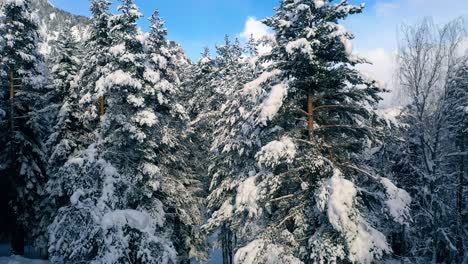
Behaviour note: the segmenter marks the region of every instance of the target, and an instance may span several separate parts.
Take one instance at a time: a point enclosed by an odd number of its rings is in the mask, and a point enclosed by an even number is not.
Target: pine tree
[[[178,261],[182,263],[188,262],[193,258],[202,259],[206,258],[204,238],[199,229],[203,221],[201,192],[202,187],[198,174],[188,164],[191,158],[188,153],[192,146],[187,132],[189,117],[183,105],[183,96],[180,90],[181,82],[179,73],[184,60],[172,43],[166,40],[167,31],[157,9],[149,19],[152,24],[150,33],[146,42],[147,55],[149,59],[150,68],[155,71],[154,78],[150,79],[157,92],[157,100],[156,111],[160,114],[158,128],[160,132],[158,151],[158,163],[161,170],[162,178],[161,197],[168,215],[166,228],[172,230],[172,240],[178,253]]]
[[[49,175],[53,175],[55,171],[63,165],[73,151],[77,148],[76,137],[73,133],[77,131],[76,125],[77,121],[72,115],[72,108],[76,108],[76,101],[77,95],[75,79],[80,67],[80,61],[77,55],[76,41],[73,36],[62,33],[57,42],[57,52],[58,56],[53,60],[53,66],[51,71],[51,75],[53,80],[53,89],[51,101],[55,106],[55,110],[56,116],[52,122],[55,126],[47,142],[50,155],[49,162],[49,166],[50,170]]]
[[[16,218],[16,225],[13,235],[13,248],[16,254],[22,254],[24,249],[24,238],[31,242],[39,236],[40,231],[36,224],[40,220],[42,207],[40,202],[44,193],[44,185],[46,180],[45,167],[45,152],[43,141],[45,130],[45,124],[41,123],[42,118],[40,110],[43,106],[42,100],[47,92],[46,85],[46,72],[43,60],[37,49],[38,37],[38,28],[32,16],[30,8],[30,1],[6,1],[2,6],[2,15],[0,23],[0,61],[2,85],[1,87],[2,101],[0,105],[7,106],[7,122],[3,122],[1,130],[7,133],[1,137],[0,167],[2,178],[10,179],[10,187],[3,191],[9,192],[12,197],[11,201],[12,209]],[[28,233],[23,233],[27,226]]]
[[[444,185],[448,185],[446,194],[444,201],[451,208],[444,212],[447,216],[443,219],[447,226],[440,231],[448,238],[445,238],[450,242],[448,248],[443,250],[444,259],[459,263],[465,261],[468,244],[464,229],[464,220],[467,216],[467,204],[465,203],[467,191],[466,184],[468,165],[468,157],[467,153],[468,139],[468,65],[466,62],[452,76],[448,86],[442,110],[444,117],[444,135],[442,144],[445,158],[441,165],[444,177]]]
[[[390,131],[391,135],[385,139],[381,152],[383,172],[389,175],[412,196],[411,211],[412,224],[394,233],[397,249],[394,254],[406,257],[413,262],[457,262],[458,253],[456,220],[459,216],[452,208],[457,208],[456,187],[459,181],[457,172],[460,161],[459,152],[455,146],[456,131],[449,121],[454,114],[453,109],[464,108],[456,103],[458,97],[463,98],[462,93],[453,98],[454,87],[452,83],[464,58],[459,56],[459,49],[465,34],[463,21],[455,20],[442,27],[435,26],[430,19],[425,19],[421,23],[403,28],[399,55],[400,85],[409,99],[408,105],[402,108],[402,112],[397,119],[397,127]]]
[[[50,60],[54,66],[51,68],[52,89],[47,98],[49,102],[48,111],[50,115],[49,123],[53,125],[47,139],[46,144],[48,160],[47,172],[48,178],[46,189],[47,194],[43,203],[46,207],[41,223],[45,237],[47,234],[47,229],[58,209],[67,203],[67,197],[62,191],[63,179],[59,172],[61,168],[72,154],[78,148],[79,144],[80,133],[82,129],[76,116],[77,111],[77,88],[75,79],[80,67],[80,61],[77,52],[77,44],[73,36],[62,33],[57,41],[56,52],[58,56]],[[47,244],[47,240],[43,238],[44,249]]]
[[[183,86],[184,91],[187,95],[187,99],[192,120],[198,117],[200,120],[203,116],[200,114],[209,112],[205,108],[205,106],[210,105],[205,101],[212,96],[213,92],[213,88],[211,85],[214,74],[215,67],[213,59],[211,58],[209,49],[206,47],[201,55],[200,61],[199,59],[197,63],[191,65],[184,74],[184,81]]]
[[[237,39],[233,45],[227,37],[224,44],[217,47],[218,55],[215,60],[216,66],[212,86],[215,93],[211,101],[217,103],[212,106],[212,127],[207,136],[206,141],[214,134],[214,139],[211,143],[211,149],[212,161],[209,167],[209,174],[212,178],[210,186],[210,194],[208,198],[209,213],[215,213],[205,226],[206,230],[213,233],[219,230],[218,239],[221,243],[224,257],[224,263],[233,263],[233,255],[232,255],[234,236],[230,229],[246,226],[254,226],[252,222],[248,225],[244,222],[232,222],[227,219],[223,208],[231,197],[232,188],[236,188],[239,178],[249,174],[254,166],[251,161],[255,159],[251,151],[252,145],[256,145],[255,138],[256,132],[248,128],[244,123],[250,109],[246,103],[248,98],[243,93],[243,86],[254,78],[254,68],[249,62],[250,58],[244,58],[244,50]],[[243,238],[240,233],[236,233],[236,239],[240,241]]]
[[[94,130],[98,121],[101,108],[101,99],[94,100],[93,95],[95,91],[96,83],[101,77],[108,73],[109,69],[105,66],[109,63],[111,57],[110,50],[112,44],[110,35],[111,23],[111,16],[109,9],[111,2],[107,0],[92,0],[90,9],[92,14],[90,35],[84,48],[88,51],[84,59],[85,64],[80,71],[77,78],[79,81],[77,86],[80,87],[81,95],[78,102],[80,106],[80,112],[79,116],[80,121],[89,132]],[[92,141],[92,135],[87,143],[83,143],[86,148]]]
[[[218,226],[228,224],[237,239],[234,249],[236,263],[327,263],[341,261],[359,263],[371,263],[391,251],[383,233],[377,229],[386,220],[393,217],[394,221],[404,223],[410,198],[406,192],[399,189],[386,178],[378,176],[373,168],[369,167],[363,157],[368,145],[378,139],[377,127],[379,123],[377,115],[373,110],[379,101],[381,91],[373,81],[366,79],[353,67],[361,61],[352,54],[352,35],[337,23],[349,15],[361,13],[362,7],[349,5],[346,1],[333,5],[328,1],[294,0],[283,0],[275,15],[265,20],[266,24],[276,32],[276,43],[271,52],[263,57],[266,67],[258,78],[244,86],[243,91],[249,101],[243,103],[241,124],[237,130],[231,131],[228,126],[217,147],[223,154],[239,161],[219,167],[226,168],[235,167],[226,173],[224,183],[217,186],[213,193],[215,209],[210,221]],[[388,217],[380,215],[382,210],[389,211]],[[247,141],[237,138],[248,134]],[[244,225],[247,220],[255,225]]]
[[[60,171],[67,179],[65,189],[70,198],[71,204],[62,208],[51,227],[51,254],[53,262],[88,261],[99,263],[163,263],[188,260],[192,257],[199,257],[197,247],[201,240],[197,233],[196,226],[201,216],[191,192],[187,187],[191,183],[177,154],[180,150],[179,139],[180,131],[184,126],[185,114],[182,107],[177,101],[177,86],[179,82],[171,54],[167,48],[167,42],[159,29],[160,25],[155,25],[145,46],[136,38],[137,32],[136,22],[141,16],[132,0],[124,0],[119,9],[121,13],[110,20],[110,44],[107,59],[100,70],[101,76],[95,83],[96,90],[86,89],[81,101],[90,111],[83,118],[85,124],[95,124],[95,143],[71,158]],[[73,223],[82,218],[79,235]],[[92,103],[101,101],[99,111]],[[80,248],[79,254],[74,253],[76,248]],[[97,112],[101,115],[97,123]]]

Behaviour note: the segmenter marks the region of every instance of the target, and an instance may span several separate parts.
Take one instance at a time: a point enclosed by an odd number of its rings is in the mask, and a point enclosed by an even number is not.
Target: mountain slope
[[[51,52],[56,39],[61,32],[70,32],[76,37],[78,41],[82,40],[86,37],[88,30],[89,18],[72,14],[55,7],[46,0],[36,0],[32,2],[32,7],[38,18],[42,37],[41,52],[45,55],[49,55]]]
[[[40,48],[42,53],[47,56],[52,52],[52,48],[60,32],[69,32],[75,36],[79,40],[83,40],[87,36],[89,22],[89,18],[72,14],[55,7],[46,0],[33,0],[31,2],[33,10],[37,17],[38,23],[40,27],[41,38],[41,43]],[[1,5],[5,0],[0,0]]]

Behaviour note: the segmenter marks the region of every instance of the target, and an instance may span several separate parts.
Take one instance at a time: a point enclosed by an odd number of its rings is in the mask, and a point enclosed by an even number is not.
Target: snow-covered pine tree
[[[73,36],[69,34],[61,33],[57,42],[57,57],[52,60],[53,65],[51,71],[52,84],[53,88],[52,95],[49,102],[54,105],[55,115],[52,124],[54,124],[53,133],[48,137],[47,145],[49,154],[49,175],[52,176],[66,161],[72,152],[77,148],[77,136],[73,134],[79,131],[77,121],[73,116],[73,108],[76,109],[77,101],[77,94],[75,80],[77,74],[80,68],[81,63],[78,57],[76,42]]]
[[[225,183],[215,188],[212,197],[215,211],[209,222],[219,226],[229,224],[235,237],[240,233],[242,238],[234,246],[236,263],[331,263],[339,261],[358,263],[371,263],[391,251],[383,233],[377,229],[386,216],[381,213],[387,211],[394,221],[404,223],[410,198],[406,192],[397,188],[386,178],[380,177],[366,163],[362,157],[365,151],[377,137],[376,128],[379,119],[373,109],[379,101],[381,91],[374,82],[364,78],[354,67],[361,60],[353,55],[351,41],[354,36],[339,25],[339,21],[362,11],[362,6],[352,6],[345,1],[335,4],[320,0],[283,0],[275,15],[264,21],[276,32],[274,49],[262,58],[267,68],[253,81],[244,86],[243,91],[251,105],[242,116],[242,130],[223,132],[235,140],[220,140],[219,149],[234,159],[243,153],[254,153],[255,160],[238,159],[234,175],[228,171]],[[237,147],[239,131],[250,131],[250,145]],[[249,225],[249,232],[243,232],[247,226],[242,223],[249,218],[258,225]],[[247,164],[256,164],[249,168]]]
[[[444,259],[459,263],[466,261],[468,244],[466,233],[466,222],[464,223],[468,213],[468,205],[465,201],[467,196],[468,160],[468,65],[466,60],[463,66],[458,69],[449,82],[445,101],[442,110],[445,117],[444,134],[442,145],[445,154],[444,159],[441,165],[444,177],[443,183],[439,184],[449,185],[445,194],[446,196],[445,202],[450,206],[451,210],[447,210],[445,219],[448,224],[440,231],[446,236],[448,241],[452,241],[447,248],[441,250],[445,253]]]
[[[197,254],[197,233],[195,229],[197,210],[196,206],[189,207],[189,203],[194,201],[184,182],[179,181],[184,171],[173,165],[178,161],[173,151],[178,152],[178,131],[183,125],[184,111],[175,99],[178,80],[164,43],[152,42],[152,37],[159,39],[160,35],[150,36],[146,48],[136,37],[137,33],[136,20],[142,16],[131,0],[122,0],[121,13],[111,19],[109,56],[101,71],[102,75],[95,83],[96,90],[86,90],[81,102],[89,104],[105,100],[104,109],[91,109],[83,118],[92,121],[84,123],[92,124],[97,113],[101,115],[95,134],[96,142],[67,162],[60,172],[70,179],[65,187],[72,204],[61,209],[51,228],[51,244],[50,251],[53,262],[86,261],[97,263],[170,263],[177,260],[186,261]],[[77,219],[82,219],[79,234],[74,224]]]
[[[107,0],[92,0],[90,9],[92,13],[90,35],[85,45],[86,55],[83,60],[83,66],[79,73],[77,78],[78,82],[77,87],[79,87],[81,95],[78,102],[80,107],[79,119],[88,131],[93,131],[96,127],[98,121],[103,100],[94,100],[93,95],[95,92],[96,83],[103,75],[108,74],[108,69],[106,66],[109,62],[111,58],[110,49],[111,45],[110,26],[111,15],[109,9],[111,2]],[[93,140],[91,135],[88,144],[83,144],[86,148]],[[84,138],[88,137],[87,134]]]
[[[171,237],[178,254],[178,262],[187,264],[192,258],[201,259],[206,259],[205,240],[199,229],[204,219],[203,215],[202,188],[200,176],[194,168],[190,166],[192,143],[189,137],[188,129],[189,117],[186,111],[186,107],[182,106],[184,98],[180,88],[181,84],[180,75],[181,67],[184,67],[184,55],[177,51],[177,45],[166,40],[167,30],[157,9],[150,18],[151,30],[146,41],[146,51],[149,61],[149,68],[147,76],[155,90],[157,102],[154,106],[158,116],[158,123],[157,128],[159,132],[157,149],[158,153],[157,163],[161,171],[162,179],[161,188],[159,192],[167,214],[166,228],[172,231]]]
[[[44,186],[46,181],[45,168],[45,151],[43,140],[45,129],[39,110],[44,106],[42,100],[47,92],[46,83],[46,69],[42,57],[38,51],[38,27],[32,16],[29,0],[19,1],[8,0],[3,2],[0,23],[0,56],[2,101],[1,105],[6,106],[7,117],[1,125],[2,137],[1,135],[0,170],[3,178],[10,178],[10,185],[7,191],[12,195],[11,203],[16,219],[16,227],[13,235],[13,248],[16,254],[22,254],[24,249],[24,238],[31,242],[40,234],[36,224],[40,220],[42,213],[42,206],[40,202],[44,193]],[[24,233],[27,227],[28,232]]]
[[[200,113],[205,112],[204,105],[205,99],[209,98],[212,93],[213,93],[212,88],[210,85],[212,82],[213,75],[215,64],[214,66],[214,61],[211,57],[209,48],[205,48],[201,55],[201,57],[198,62],[191,65],[188,68],[184,73],[184,78],[183,87],[184,91],[187,95],[187,100],[189,105],[189,109],[190,117],[194,120]]]
[[[46,207],[40,225],[43,229],[44,236],[41,242],[46,249],[47,245],[47,230],[59,208],[68,203],[68,198],[62,191],[61,187],[64,179],[59,173],[60,169],[66,162],[72,153],[78,148],[80,135],[83,130],[76,116],[78,105],[78,94],[75,79],[80,67],[80,62],[77,52],[77,44],[73,36],[68,34],[60,34],[55,48],[57,56],[51,59],[52,68],[50,72],[51,90],[47,98],[49,103],[47,111],[49,115],[49,122],[52,126],[46,142],[48,162],[47,169],[48,180],[46,186],[46,190],[47,194],[43,203]]]
[[[243,239],[241,232],[237,232],[235,238],[230,229],[240,230],[245,228],[245,232],[254,227],[254,223],[247,224],[242,221],[230,221],[224,213],[224,208],[232,198],[242,179],[252,171],[255,166],[255,153],[251,151],[258,142],[256,142],[256,132],[244,124],[249,113],[250,107],[247,96],[242,93],[244,85],[254,78],[255,68],[250,62],[250,58],[244,56],[245,51],[237,40],[232,44],[227,37],[224,44],[217,47],[218,55],[215,61],[216,67],[212,84],[216,96],[211,100],[219,105],[212,105],[213,117],[210,136],[214,134],[214,140],[210,140],[212,160],[209,167],[209,175],[211,176],[210,193],[208,200],[209,213],[213,214],[204,228],[211,233],[217,233],[223,252],[223,263],[233,263],[233,257],[232,253],[235,239],[239,241]]]
[[[458,217],[453,209],[457,207],[455,187],[459,181],[455,167],[451,162],[455,149],[452,135],[454,131],[448,121],[453,115],[454,99],[450,93],[453,88],[450,84],[464,59],[458,55],[462,42],[466,35],[463,21],[455,20],[442,27],[435,26],[429,18],[415,25],[403,27],[401,33],[399,57],[400,86],[409,100],[408,104],[397,119],[398,125],[390,139],[385,141],[385,156],[383,164],[384,170],[391,174],[397,183],[410,193],[412,198],[411,211],[412,224],[400,231],[397,240],[405,242],[399,244],[398,255],[409,258],[413,262],[455,262],[458,256],[456,227],[455,219]]]

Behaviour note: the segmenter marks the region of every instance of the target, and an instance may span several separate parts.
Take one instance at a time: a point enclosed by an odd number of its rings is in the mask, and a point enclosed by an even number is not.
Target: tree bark
[[[466,171],[465,164],[467,160],[466,147],[467,142],[466,133],[462,131],[460,137],[460,153],[461,151],[460,159],[460,163],[458,179],[457,194],[457,239],[456,244],[458,255],[457,261],[461,264],[464,259],[465,252],[463,243],[464,235],[463,221],[464,199],[463,195],[465,183],[464,180]]]
[[[314,136],[314,104],[312,95],[308,95],[308,124],[309,140],[312,141]]]
[[[20,255],[20,256],[24,255],[25,244],[24,237],[24,230],[22,226],[18,221],[18,219],[16,215],[14,226],[14,228],[11,241],[12,250],[14,255]]]
[[[102,96],[99,98],[100,110],[100,114],[102,117],[105,113],[105,101],[104,96]]]

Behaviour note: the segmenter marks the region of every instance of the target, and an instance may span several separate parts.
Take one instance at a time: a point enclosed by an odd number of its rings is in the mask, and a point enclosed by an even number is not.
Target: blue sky
[[[197,58],[205,46],[211,46],[222,41],[225,34],[236,35],[242,31],[246,20],[250,16],[262,18],[273,14],[273,7],[277,5],[278,0],[169,0],[136,0],[136,4],[140,7],[140,11],[147,17],[151,14],[156,7],[160,9],[161,15],[166,22],[169,30],[169,38],[183,45],[189,55],[193,58]],[[85,15],[89,15],[88,7],[89,5],[89,0],[50,0],[54,5],[70,12]],[[145,18],[140,23],[143,29],[147,28],[148,24]]]
[[[203,48],[207,46],[213,48],[215,44],[222,43],[225,34],[237,37],[247,36],[251,33],[258,35],[267,34],[267,29],[258,21],[274,13],[274,7],[279,5],[279,0],[135,0],[142,13],[147,17],[151,14],[156,7],[160,9],[161,15],[166,22],[169,33],[169,38],[181,44],[192,59],[197,59]],[[412,24],[428,16],[433,17],[435,22],[439,24],[445,23],[459,16],[468,16],[468,0],[362,0],[367,4],[364,13],[350,17],[344,24],[356,37],[354,44],[354,51],[360,55],[365,57],[374,64],[360,67],[371,76],[390,86],[393,77],[394,61],[394,55],[397,48],[397,28],[404,23]],[[84,15],[88,15],[89,0],[49,0],[54,5],[73,13]],[[140,20],[140,25],[145,31],[148,27],[147,18]],[[349,0],[352,4],[358,4],[363,1]]]
[[[169,30],[169,38],[181,44],[192,58],[197,58],[204,47],[213,45],[222,41],[225,34],[237,36],[244,31],[247,19],[253,17],[259,20],[273,14],[273,7],[278,6],[279,0],[148,0],[135,0],[145,17],[150,15],[156,7],[159,8]],[[367,7],[364,13],[350,18],[345,24],[356,35],[355,50],[363,52],[380,48],[392,51],[396,46],[396,28],[402,23],[411,23],[426,16],[435,16],[436,22],[443,23],[457,16],[468,14],[468,0],[369,0],[365,2]],[[89,0],[49,0],[56,6],[76,14],[89,15]],[[148,25],[146,19],[142,19],[140,25],[145,30]],[[349,2],[358,4],[363,1],[352,0]]]

